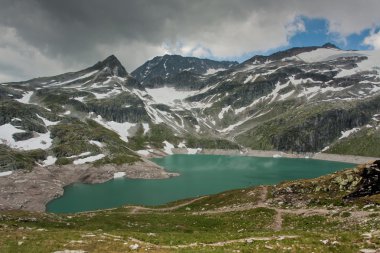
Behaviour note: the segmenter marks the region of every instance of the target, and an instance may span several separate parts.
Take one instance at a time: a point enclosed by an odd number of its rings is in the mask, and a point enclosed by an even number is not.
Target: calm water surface
[[[76,183],[66,187],[63,196],[48,203],[47,212],[64,213],[85,211],[115,207],[125,204],[148,205],[157,205],[180,199],[221,192],[227,190],[265,184],[274,184],[287,180],[316,177],[346,168],[354,168],[354,164],[306,159],[271,158],[211,155],[210,155],[173,155],[152,160],[162,166],[171,172],[179,172],[180,176],[168,179],[151,180],[139,179],[116,179],[100,184],[86,184]]]

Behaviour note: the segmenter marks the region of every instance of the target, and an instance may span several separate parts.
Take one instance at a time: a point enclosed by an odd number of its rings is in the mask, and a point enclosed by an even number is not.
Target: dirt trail
[[[162,212],[175,210],[180,208],[191,204],[197,201],[207,197],[208,196],[204,196],[197,198],[174,206],[161,208],[151,208],[139,206],[128,206],[125,208],[131,208],[133,209],[129,212],[132,214],[135,214],[141,211],[155,211]]]
[[[268,187],[266,186],[262,186],[260,187],[261,191],[259,199],[257,203],[257,205],[265,205],[265,201],[267,200],[268,191]]]
[[[268,208],[273,210],[276,212],[271,228],[276,231],[280,231],[282,229],[283,215],[286,214],[290,214],[307,216],[316,215],[325,215],[332,214],[335,210],[331,210],[320,208],[312,208],[308,209],[304,208],[294,209],[286,209],[269,206],[266,202],[268,193],[268,186],[260,186],[260,194],[257,203],[250,203],[242,204],[239,206],[229,206],[211,210],[192,212],[193,216],[194,215],[217,214],[222,213],[251,210],[257,208]],[[162,208],[150,208],[138,206],[127,206],[133,209],[129,213],[134,214],[145,211],[150,211],[159,212],[172,211],[191,204],[197,201],[207,197],[208,196],[203,196],[174,206]],[[353,217],[364,217],[368,216],[372,212],[364,211],[349,211]]]

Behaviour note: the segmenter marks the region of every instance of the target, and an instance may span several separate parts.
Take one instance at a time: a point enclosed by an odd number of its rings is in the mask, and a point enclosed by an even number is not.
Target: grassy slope
[[[359,102],[352,102],[342,101],[334,103],[324,103],[312,104],[286,111],[282,114],[274,116],[261,122],[247,131],[235,136],[238,143],[253,149],[264,150],[280,150],[287,151],[292,150],[297,152],[314,151],[316,152],[329,145],[334,144],[328,152],[330,153],[350,155],[372,156],[376,157],[380,156],[380,151],[378,147],[373,148],[380,138],[380,132],[374,128],[361,131],[352,138],[351,137],[337,143],[333,143],[340,137],[342,131],[347,130],[347,124],[354,122],[362,122],[358,125],[362,125],[365,122],[370,123],[372,115],[378,111],[378,105],[379,97],[370,99]],[[350,128],[357,127],[357,124]]]
[[[81,121],[75,118],[68,118],[52,128],[52,136],[54,139],[54,144],[53,151],[55,156],[59,158],[57,162],[61,164],[70,163],[73,159],[64,158],[74,155],[89,151],[93,154],[104,153],[106,157],[96,162],[96,164],[115,163],[113,164],[132,163],[139,160],[139,159],[128,147],[126,143],[122,141],[116,133],[104,127],[92,120]],[[100,148],[95,145],[90,144],[91,139],[105,144],[104,148]]]
[[[18,211],[0,213],[0,252],[50,252],[66,249],[81,249],[90,252],[128,252],[130,245],[138,243],[141,251],[162,252],[233,252],[237,250],[245,252],[356,252],[363,248],[376,248],[380,246],[379,234],[380,224],[379,207],[374,206],[370,212],[364,205],[374,201],[378,203],[378,195],[348,203],[338,201],[352,189],[352,183],[358,178],[361,168],[354,170],[349,170],[314,179],[282,183],[275,187],[268,187],[267,196],[263,195],[263,188],[258,187],[231,191],[206,197],[172,210],[162,208],[185,204],[187,200],[179,201],[164,206],[137,212],[135,207],[125,207],[109,210],[71,215],[60,215],[22,212]],[[201,246],[199,243],[211,243],[251,237],[276,237],[250,242],[243,241],[227,244],[222,247],[214,245]],[[328,214],[314,213],[309,209],[303,214],[297,213],[299,203],[306,203],[305,207],[321,208],[329,212]],[[280,230],[273,228],[278,218],[278,210],[282,210],[282,225]],[[179,248],[169,248],[171,246],[198,243],[191,247]],[[298,237],[277,240],[279,235],[290,235]],[[362,234],[372,231],[372,239],[366,239]],[[369,214],[366,218],[357,218],[364,210]],[[197,214],[197,212],[214,211],[220,212]],[[342,182],[348,178],[352,181],[348,184]],[[321,201],[321,196],[325,199],[329,199],[328,203]],[[256,206],[260,203],[267,206]],[[222,211],[231,208],[230,212]],[[326,244],[320,241],[329,240]],[[284,202],[279,204],[278,199]]]
[[[365,128],[347,138],[342,139],[331,145],[327,153],[342,154],[349,154],[363,156],[380,157],[380,128],[376,130],[375,128]]]

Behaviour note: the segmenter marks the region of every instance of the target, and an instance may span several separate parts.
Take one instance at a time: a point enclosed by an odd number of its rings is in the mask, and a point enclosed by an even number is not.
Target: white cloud
[[[206,48],[200,45],[195,48],[194,49],[191,53],[192,56],[201,58],[210,57],[212,55],[209,49]]]
[[[130,72],[150,58],[167,53],[172,53],[202,57],[231,58],[241,56],[253,51],[265,51],[289,44],[288,40],[294,33],[305,31],[305,26],[299,16],[328,19],[329,31],[344,42],[346,36],[356,33],[380,23],[380,0],[372,0],[361,1],[355,0],[264,0],[210,0],[206,1],[196,0],[166,0],[144,1],[114,0],[112,4],[99,0],[92,0],[91,6],[85,1],[67,0],[63,1],[9,0],[0,9],[0,78],[16,80],[54,74],[89,66],[111,54],[115,54]],[[378,33],[369,35],[365,42],[378,49]]]
[[[294,20],[286,25],[287,34],[287,38],[289,38],[300,32],[305,32],[306,30],[304,22],[300,17],[296,17]]]
[[[363,42],[363,44],[370,46],[374,49],[376,50],[380,50],[380,31],[377,32],[377,33],[373,30],[370,34],[370,35],[365,38]]]

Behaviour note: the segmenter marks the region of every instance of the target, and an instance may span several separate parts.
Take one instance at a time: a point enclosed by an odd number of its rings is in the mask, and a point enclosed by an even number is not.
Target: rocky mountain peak
[[[99,62],[95,65],[94,66],[95,69],[98,69],[109,68],[113,75],[117,76],[124,77],[128,75],[128,73],[124,67],[115,55],[110,55],[104,60]]]
[[[328,48],[341,49],[339,48],[334,44],[329,42],[330,43],[324,43],[326,44],[322,45],[322,48]]]
[[[179,55],[174,55],[164,54],[166,55],[154,57],[132,72],[131,75],[139,81],[146,87],[158,87],[166,85],[176,86],[181,85],[185,88],[198,88],[203,85],[202,83],[203,79],[199,76],[205,75],[219,71],[228,69],[238,64],[237,62],[229,61],[218,61],[207,59],[202,59],[194,57],[187,57]]]
[[[324,45],[320,46],[297,47],[290,48],[285,50],[274,53],[268,56],[258,55],[256,55],[245,62],[251,63],[252,62],[258,62],[262,63],[268,60],[271,61],[275,61],[280,60],[284,58],[295,56],[301,53],[310,52],[317,49],[322,48],[339,49],[337,46],[331,43],[325,43]]]

